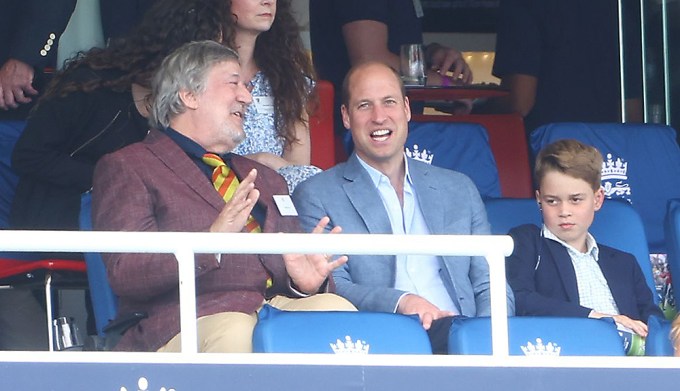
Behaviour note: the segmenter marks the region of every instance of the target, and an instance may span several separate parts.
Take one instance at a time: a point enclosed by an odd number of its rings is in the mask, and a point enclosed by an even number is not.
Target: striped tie
[[[233,196],[239,184],[239,182],[235,174],[224,162],[218,155],[210,153],[204,154],[202,159],[204,163],[214,168],[212,175],[212,181],[215,188],[220,194],[227,203]],[[246,228],[247,232],[253,233],[257,233],[261,232],[261,227],[251,214],[247,219]]]

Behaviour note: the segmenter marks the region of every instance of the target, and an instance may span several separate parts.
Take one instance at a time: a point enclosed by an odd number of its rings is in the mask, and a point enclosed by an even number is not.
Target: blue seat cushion
[[[388,313],[332,311],[282,311],[265,304],[258,314],[258,322],[255,328],[253,338],[253,352],[300,353],[343,353],[366,354],[432,354],[431,347],[426,331],[422,327],[417,317]]]

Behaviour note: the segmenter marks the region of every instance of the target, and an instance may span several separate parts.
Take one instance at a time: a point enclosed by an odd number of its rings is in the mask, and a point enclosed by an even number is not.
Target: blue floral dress
[[[238,145],[233,152],[240,155],[244,155],[265,152],[271,153],[277,156],[282,156],[284,148],[284,139],[277,134],[273,106],[269,104],[274,102],[270,83],[262,72],[258,72],[250,82],[252,89],[253,103],[247,107],[244,120],[244,129],[246,136],[245,140]],[[288,185],[290,194],[298,184],[321,171],[318,167],[307,165],[291,165],[280,168],[277,172],[284,177]]]

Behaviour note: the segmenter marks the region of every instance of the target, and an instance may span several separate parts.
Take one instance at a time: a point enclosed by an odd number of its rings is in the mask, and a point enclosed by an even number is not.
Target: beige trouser
[[[198,344],[198,352],[233,353],[252,353],[252,339],[253,331],[257,321],[257,313],[249,314],[237,312],[225,312],[202,317],[197,320]],[[294,299],[282,296],[276,296],[264,303],[282,310],[295,311],[356,311],[355,307],[347,300],[337,295],[324,293],[304,298]],[[161,352],[181,352],[181,333],[175,336],[165,345],[157,351]]]

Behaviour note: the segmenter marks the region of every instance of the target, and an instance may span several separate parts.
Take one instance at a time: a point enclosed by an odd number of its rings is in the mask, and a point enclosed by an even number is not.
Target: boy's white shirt
[[[544,224],[542,230],[543,236],[548,239],[558,242],[566,248],[572,262],[576,277],[579,296],[579,304],[584,307],[589,308],[597,312],[610,315],[618,315],[619,311],[607,282],[598,264],[599,258],[599,248],[594,237],[588,232],[586,238],[586,246],[587,250],[584,254],[560,239],[549,230]]]

